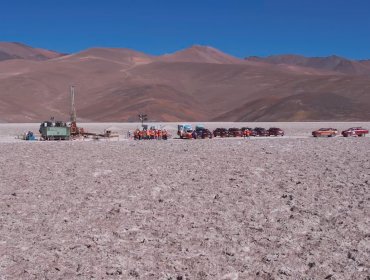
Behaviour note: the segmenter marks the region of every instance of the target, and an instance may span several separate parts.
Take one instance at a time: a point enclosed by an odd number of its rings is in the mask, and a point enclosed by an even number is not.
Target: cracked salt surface
[[[24,142],[0,143],[0,279],[160,279],[365,279],[369,276],[370,228],[369,214],[370,150],[370,137],[354,138],[315,139],[307,137],[299,139],[287,138],[257,140],[180,141],[60,142],[31,144]],[[312,130],[311,124],[293,124],[301,132]]]

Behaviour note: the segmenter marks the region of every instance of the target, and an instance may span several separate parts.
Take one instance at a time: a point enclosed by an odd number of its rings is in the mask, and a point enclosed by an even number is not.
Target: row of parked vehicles
[[[228,128],[230,129],[222,128],[217,128],[212,132],[208,129],[207,129],[202,125],[197,125],[194,130],[190,124],[183,124],[178,126],[178,130],[177,135],[182,139],[195,139],[199,138],[206,139],[204,138],[222,137],[220,138],[229,137],[234,137],[267,136],[284,136],[284,132],[282,129],[274,127],[267,129],[261,127],[257,127],[253,129],[248,127],[236,128]]]
[[[182,139],[195,139],[199,138],[203,139],[208,138],[219,137],[223,138],[230,137],[248,137],[255,136],[253,137],[262,136],[284,136],[284,132],[281,128],[274,127],[267,129],[261,127],[251,128],[247,127],[237,128],[216,128],[215,130],[211,131],[202,125],[196,125],[195,129],[189,124],[182,124],[178,126],[178,130],[177,135]],[[348,129],[341,132],[343,137],[350,137],[352,136],[363,137],[370,131],[361,127],[353,127]],[[312,132],[313,137],[333,137],[339,134],[338,130],[334,128],[321,128]]]
[[[368,130],[361,127],[353,127],[351,128],[350,128],[341,132],[342,136],[345,137],[355,136],[362,137],[363,137],[370,132]],[[316,130],[312,132],[313,137],[334,137],[338,135],[339,133],[337,129],[333,128],[321,128],[318,130]]]
[[[261,127],[251,128],[247,127],[246,127],[239,128],[231,128],[227,129],[223,128],[216,128],[213,132],[213,136],[216,137],[235,137],[266,136],[284,136],[284,132],[282,129],[274,127],[267,129]]]

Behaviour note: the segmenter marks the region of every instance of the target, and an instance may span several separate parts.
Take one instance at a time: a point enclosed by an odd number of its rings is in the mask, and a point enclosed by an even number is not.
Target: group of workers
[[[164,129],[145,129],[141,130],[137,129],[134,132],[134,140],[167,140],[168,138],[168,134],[166,130]]]

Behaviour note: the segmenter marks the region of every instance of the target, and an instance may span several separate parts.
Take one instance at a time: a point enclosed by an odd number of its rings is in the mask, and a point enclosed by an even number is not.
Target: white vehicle
[[[180,138],[183,139],[191,139],[192,137],[193,129],[191,125],[189,124],[180,124],[179,126],[178,124],[178,129],[177,133]]]

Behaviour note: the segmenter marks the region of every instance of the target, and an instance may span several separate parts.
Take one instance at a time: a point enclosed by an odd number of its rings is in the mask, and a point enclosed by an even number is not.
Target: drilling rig
[[[70,114],[70,135],[73,136],[80,136],[84,134],[84,129],[77,126],[77,120],[75,104],[75,87],[71,85],[70,90],[71,107]]]
[[[39,131],[43,140],[68,140],[72,138],[76,138],[76,137],[85,135],[84,129],[77,126],[77,121],[75,105],[75,87],[71,85],[70,90],[71,109],[70,114],[70,123],[68,126],[66,122],[59,121],[55,121],[53,116],[49,121],[45,121],[41,123]]]

